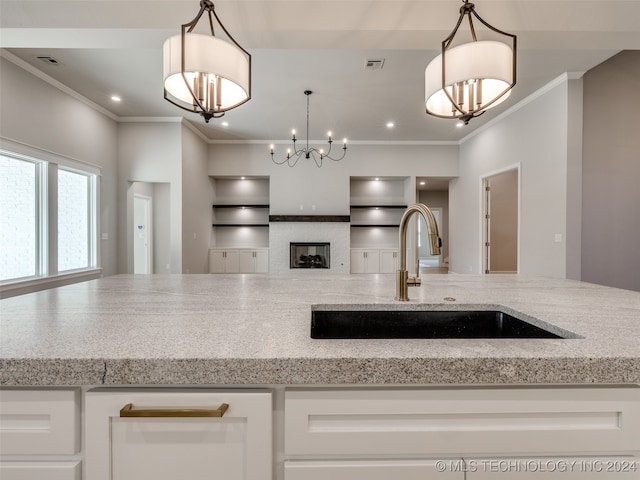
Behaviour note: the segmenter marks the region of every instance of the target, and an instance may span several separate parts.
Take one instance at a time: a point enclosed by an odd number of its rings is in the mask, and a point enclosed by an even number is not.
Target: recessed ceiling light
[[[115,102],[121,102],[121,100],[122,100],[120,96],[114,95],[112,97],[111,95],[111,100]]]
[[[376,176],[375,181],[379,181],[379,177],[377,177]]]
[[[220,124],[224,127],[228,127],[229,125],[229,123],[225,121],[224,121]]]
[[[465,126],[465,123],[461,121],[462,122],[458,122],[456,125],[456,127],[460,128]]]
[[[425,181],[422,181],[418,184],[423,185],[427,184],[426,183]]]
[[[388,122],[386,125],[387,128],[392,128],[396,125],[392,122]]]

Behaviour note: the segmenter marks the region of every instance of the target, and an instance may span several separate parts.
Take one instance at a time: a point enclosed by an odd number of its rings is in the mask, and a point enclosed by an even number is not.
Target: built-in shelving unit
[[[395,213],[399,210],[403,212],[407,209],[407,205],[351,205],[351,210],[361,210],[380,211],[391,210],[393,215],[385,215],[384,218],[390,218],[395,221],[396,218],[400,218]],[[399,221],[396,223],[389,223],[389,219],[383,223],[379,222],[371,222],[371,221],[364,223],[361,218],[357,223],[352,222],[351,226],[355,228],[366,228],[370,227],[383,228],[392,228],[399,227]],[[356,218],[362,217],[356,214]]]
[[[408,189],[408,183],[406,177],[377,178],[351,177],[350,182],[351,251],[351,273],[393,273],[397,268],[397,252],[398,228],[403,214],[407,207],[408,197],[406,193]]]
[[[232,210],[257,209],[266,210],[267,223],[257,223],[239,222],[227,223],[217,222],[212,224],[213,227],[269,227],[268,218],[269,205],[267,204],[213,204],[213,210],[227,209]],[[264,218],[264,214],[259,216]]]
[[[269,224],[269,177],[234,178],[230,177],[213,177],[211,180],[214,192],[214,201],[212,205],[212,232],[210,246],[210,273],[240,273],[263,272],[268,270]]]

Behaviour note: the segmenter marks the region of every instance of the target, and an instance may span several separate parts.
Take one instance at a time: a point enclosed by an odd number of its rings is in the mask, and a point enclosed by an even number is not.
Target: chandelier
[[[222,117],[226,112],[243,104],[251,98],[251,55],[235,41],[220,21],[214,9],[214,4],[209,0],[201,0],[199,14],[190,22],[182,25],[181,34],[170,37],[164,42],[163,51],[164,98],[179,108],[202,115],[207,123],[212,118]],[[192,33],[205,10],[209,18],[210,35]],[[225,34],[229,41],[216,37],[214,33],[214,19]]]
[[[318,168],[322,167],[323,160],[326,158],[336,162],[341,160],[345,157],[347,148],[347,138],[343,139],[342,154],[339,158],[335,158],[330,155],[333,142],[331,132],[328,132],[328,148],[326,152],[322,148],[318,149],[309,146],[309,97],[313,92],[305,89],[304,93],[307,97],[306,130],[306,146],[299,148],[297,146],[296,131],[292,130],[292,136],[293,148],[288,148],[286,157],[280,160],[276,159],[274,155],[274,144],[270,145],[270,154],[273,162],[278,165],[286,164],[290,167],[295,166],[299,159],[303,157],[307,159],[313,159]]]
[[[506,100],[516,82],[516,36],[502,31],[490,25],[477,14],[473,3],[463,0],[463,5],[460,9],[460,16],[454,29],[442,43],[442,53],[429,63],[425,71],[425,90],[426,112],[437,117],[460,119],[464,124],[468,124],[469,120],[482,114],[487,110]],[[509,38],[509,44],[494,40],[479,41],[476,36],[472,15],[493,33]],[[454,39],[465,16],[467,17],[472,41],[452,47]]]

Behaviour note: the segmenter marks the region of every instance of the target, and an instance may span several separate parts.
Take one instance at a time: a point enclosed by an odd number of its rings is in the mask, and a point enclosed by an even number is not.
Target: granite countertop
[[[423,286],[409,289],[411,303],[394,302],[394,275],[342,275],[303,272],[304,274],[260,275],[119,275],[7,299],[0,300],[0,385],[295,385],[560,384],[640,384],[640,293],[566,280],[519,276],[430,275],[423,278]],[[311,306],[319,304],[387,305],[391,308],[439,308],[462,309],[472,306],[502,306],[576,334],[572,339],[494,339],[314,340],[309,335]]]

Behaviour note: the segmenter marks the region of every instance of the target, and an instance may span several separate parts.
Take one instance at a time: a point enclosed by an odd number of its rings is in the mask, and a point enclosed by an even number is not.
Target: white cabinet
[[[399,267],[398,250],[396,249],[380,249],[380,273],[396,273]]]
[[[351,249],[351,273],[379,273],[380,269],[380,251],[377,249]]]
[[[239,273],[264,273],[268,272],[268,249],[241,249],[239,252]]]
[[[353,248],[351,251],[351,273],[395,273],[398,269],[398,250],[389,248],[385,249],[366,248]]]
[[[80,389],[33,389],[0,389],[0,477],[4,480],[29,480],[33,479],[64,480],[81,480],[81,462],[75,457],[80,451]],[[56,461],[51,461],[50,456],[56,456]]]
[[[285,480],[388,480],[392,479],[405,480],[464,480],[464,474],[462,470],[457,471],[451,470],[439,470],[439,464],[434,460],[355,460],[297,461],[285,461]]]
[[[364,480],[398,478],[405,480],[424,479],[495,480],[543,479],[580,480],[639,479],[640,472],[640,387],[603,388],[572,387],[525,388],[433,388],[288,389],[285,393],[285,480]]]
[[[135,479],[174,480],[178,478],[223,478],[227,480],[270,480],[272,469],[272,407],[271,392],[264,390],[233,391],[196,389],[192,390],[134,390],[97,388],[86,394],[86,480],[131,480]]]
[[[599,455],[604,452],[617,455],[640,451],[640,388],[490,388],[468,389],[338,389],[332,390],[292,389],[285,393],[285,452],[294,455],[461,455],[524,455],[568,454]]]
[[[211,249],[209,252],[209,273],[239,273],[239,252],[235,249]]]
[[[227,248],[223,249],[209,249],[209,273],[264,273],[268,272],[268,248],[258,249],[248,249]]]

